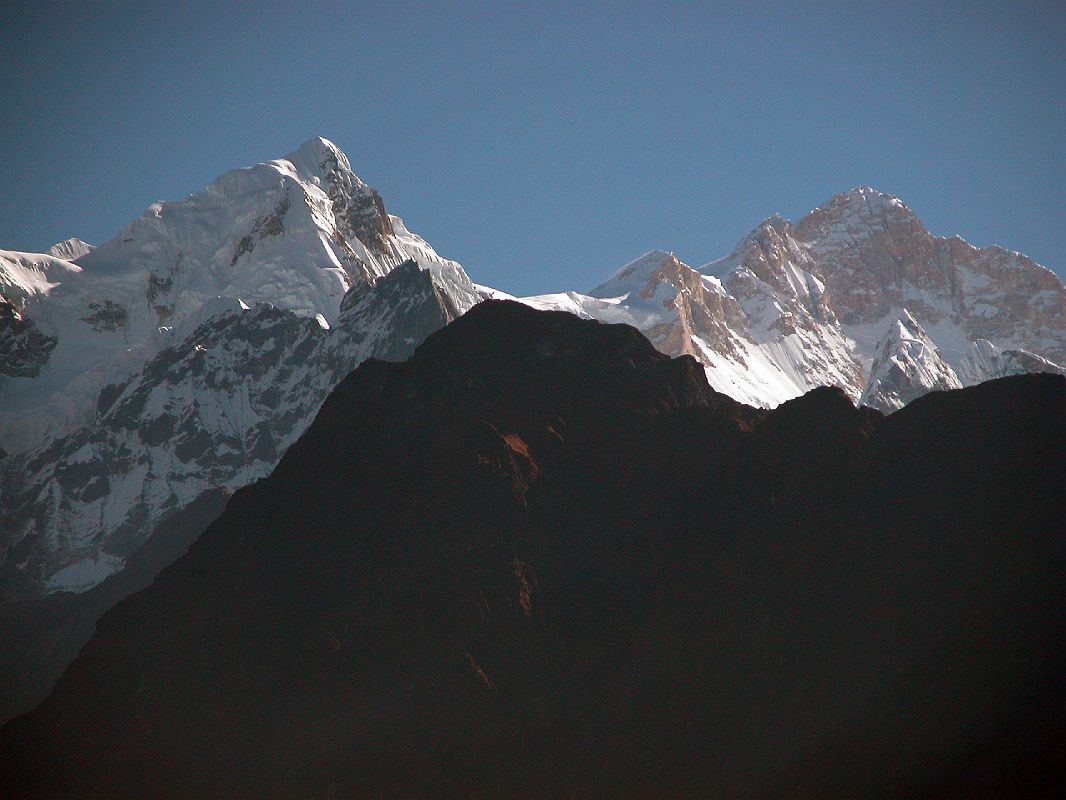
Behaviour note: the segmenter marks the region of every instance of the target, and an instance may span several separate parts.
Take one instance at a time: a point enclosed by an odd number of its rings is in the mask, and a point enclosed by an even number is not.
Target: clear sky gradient
[[[281,156],[316,134],[332,139],[347,153],[357,173],[381,192],[389,209],[480,282],[521,294],[593,287],[623,263],[652,248],[670,249],[694,265],[725,255],[740,237],[774,211],[795,219],[836,192],[864,183],[902,197],[935,233],[1018,249],[1066,275],[1066,4],[835,3],[739,4],[568,3],[519,8],[516,4],[221,4],[135,3],[17,3],[6,7],[0,68],[0,249],[40,250],[70,235],[102,243],[155,200],[181,198],[231,168]]]

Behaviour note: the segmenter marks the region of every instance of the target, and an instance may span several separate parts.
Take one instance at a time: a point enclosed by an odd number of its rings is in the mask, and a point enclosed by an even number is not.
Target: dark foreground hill
[[[1057,797],[1066,777],[1065,650],[1066,378],[1026,375],[925,397],[889,417],[856,409],[834,390],[817,390],[766,414],[712,392],[695,360],[666,358],[632,329],[490,301],[428,339],[404,365],[368,361],[341,384],[271,477],[238,492],[203,536],[150,586],[111,609],[44,705],[0,730],[0,784],[14,797],[678,797]]]

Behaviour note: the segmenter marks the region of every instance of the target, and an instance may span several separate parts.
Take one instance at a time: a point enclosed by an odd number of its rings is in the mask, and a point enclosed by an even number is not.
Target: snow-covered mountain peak
[[[285,156],[284,160],[289,161],[306,176],[321,175],[322,165],[327,163],[332,164],[334,169],[339,169],[350,173],[354,172],[347,157],[340,148],[330,140],[320,136],[310,138],[293,152]]]
[[[912,400],[931,391],[961,388],[962,384],[954,371],[941,355],[939,350],[918,321],[904,308],[879,341],[868,384],[860,402],[865,405],[890,413],[901,408]]]
[[[755,280],[768,286],[784,288],[796,282],[798,274],[793,274],[797,269],[801,271],[810,264],[811,259],[799,241],[793,224],[778,213],[764,220],[739,241],[728,256],[701,266],[698,270],[702,275],[714,277],[727,284],[739,277],[743,281]],[[799,277],[799,283],[808,283],[808,277]]]
[[[911,340],[921,340],[927,337],[923,328],[907,309],[903,309],[892,324],[879,344],[879,349],[883,350],[887,347],[896,343]]]
[[[278,161],[290,163],[296,171],[301,180],[321,183],[324,187],[330,180],[341,179],[362,192],[375,192],[356,175],[346,154],[333,142],[323,137],[314,137],[304,142],[301,146]]]
[[[10,301],[17,302],[23,306],[39,297],[46,297],[60,286],[76,278],[82,271],[81,267],[66,260],[47,254],[17,252],[0,250],[0,293]]]
[[[390,218],[378,193],[355,175],[345,154],[332,141],[315,136],[283,160],[293,164],[302,180],[311,182],[325,192],[330,201],[336,227],[342,235],[357,239],[372,250],[386,252],[389,248],[387,239],[393,232]]]
[[[922,326],[907,309],[902,309],[878,341],[875,358],[875,374],[877,359],[893,359],[899,351],[905,350],[919,359],[939,351]]]
[[[353,172],[349,161],[345,155],[335,144],[320,136],[309,140],[292,152],[282,157],[227,171],[210,183],[204,191],[230,200],[241,194],[270,187],[283,178],[289,178],[303,184],[309,184],[324,187],[330,173],[338,173],[347,178],[347,182],[371,191]]]
[[[863,184],[838,193],[835,197],[845,198],[850,202],[861,202],[871,206],[882,204],[897,206],[902,205],[902,201],[897,196],[879,190],[869,185]]]
[[[198,306],[205,296],[238,295],[252,302],[268,301],[307,316],[320,314],[335,322],[341,296],[356,282],[372,282],[409,257],[426,264],[443,260],[423,242],[408,242],[415,237],[397,235],[380,195],[352,172],[348,158],[330,141],[315,137],[285,157],[224,173],[204,189],[181,200],[156,203],[115,238],[83,257],[81,264],[99,275],[147,275],[149,303],[161,318],[159,324],[171,324]]]
[[[860,186],[848,191],[836,194],[826,203],[810,212],[795,225],[798,238],[822,252],[830,252],[841,247],[851,247],[856,241],[889,231],[898,231],[905,235],[910,232],[928,234],[918,217],[897,197],[866,186]]]
[[[606,281],[590,291],[589,296],[599,298],[607,298],[620,297],[638,291],[645,287],[653,273],[665,264],[671,263],[682,264],[673,252],[662,250],[652,250],[625,265]]]
[[[718,265],[719,274],[741,266],[752,267],[755,262],[761,262],[778,270],[786,260],[795,263],[802,263],[810,260],[798,242],[795,228],[789,220],[775,214],[761,223],[738,242],[731,255],[719,262],[714,262],[707,267]],[[728,265],[726,271],[721,268]]]
[[[927,233],[915,215],[897,198],[867,186],[862,186],[837,194],[795,223],[778,214],[768,217],[741,239],[728,256],[699,267],[700,273],[724,279],[739,269],[747,269],[762,281],[780,287],[795,283],[791,267],[810,272],[820,256],[853,248],[863,240],[882,234],[890,228],[916,226],[921,233]],[[815,268],[813,274],[821,283],[822,277]]]
[[[753,236],[761,233],[766,236],[771,230],[781,236],[791,235],[794,233],[791,221],[786,218],[779,213],[775,213],[764,220],[748,235]]]
[[[239,299],[251,307],[264,302],[335,326],[344,294],[355,285],[371,284],[407,259],[442,273],[462,272],[460,266],[439,256],[432,247],[387,212],[380,196],[353,173],[348,158],[330,141],[315,137],[285,157],[224,173],[202,190],[180,200],[155,202],[111,240],[77,257],[77,264],[41,254],[14,255],[0,266],[0,294],[5,303],[3,331],[5,372],[19,379],[0,383],[0,441],[9,451],[37,445],[45,435],[58,435],[68,423],[85,419],[105,383],[124,379],[147,359],[205,320],[215,298]]]
[[[872,212],[897,211],[913,214],[899,197],[867,185],[861,185],[836,194],[820,208],[828,213],[864,215]]]
[[[805,244],[799,240],[795,227],[779,214],[765,220],[742,239],[729,256],[701,267],[699,273],[716,279],[751,311],[767,317],[767,324],[772,324],[784,313],[790,315],[786,321],[789,328],[795,327],[791,320],[797,314],[810,316],[819,321],[826,321],[832,314],[825,302],[826,287]]]
[[[734,249],[734,253],[747,251],[753,247],[766,249],[776,247],[794,247],[796,232],[792,222],[779,214],[775,214],[763,221],[738,242]]]
[[[50,255],[68,261],[72,261],[92,251],[94,246],[76,237],[72,237],[52,245],[47,252]]]
[[[903,393],[911,399],[924,391],[956,385],[971,341],[983,338],[1009,349],[1011,362],[1045,370],[1066,362],[1066,288],[1056,275],[1022,255],[999,247],[976,248],[958,237],[935,237],[900,198],[865,185],[835,195],[794,224],[776,213],[745,235],[727,256],[692,270],[666,250],[652,251],[631,262],[586,296],[572,293],[525,298],[535,308],[557,308],[611,322],[634,323],[657,347],[672,355],[691,353],[705,364],[710,385],[744,402],[773,406],[820,385],[840,386],[852,399],[859,400],[871,380],[892,381],[871,373],[871,367],[915,363],[896,381],[913,385]],[[1000,360],[992,367],[975,367],[977,375],[1019,369]],[[923,361],[924,353],[935,354],[934,364]]]

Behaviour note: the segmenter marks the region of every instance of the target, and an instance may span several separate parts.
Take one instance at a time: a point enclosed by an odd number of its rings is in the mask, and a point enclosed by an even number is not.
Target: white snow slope
[[[904,311],[879,343],[868,383],[860,401],[864,405],[889,413],[902,407],[912,400],[934,390],[948,390],[962,387],[957,375],[941,356],[940,352],[921,326],[908,312]]]
[[[9,451],[25,450],[63,433],[71,423],[89,420],[99,390],[106,384],[127,376],[165,347],[176,343],[184,322],[217,296],[239,298],[250,305],[264,301],[304,316],[320,315],[331,325],[336,322],[342,297],[354,285],[371,282],[409,258],[427,269],[458,269],[386,211],[379,195],[355,176],[345,155],[326,139],[314,138],[284,158],[225,173],[203,190],[180,201],[155,203],[114,238],[69,262],[46,255],[0,252],[0,292],[44,336],[55,340],[49,353],[37,353],[38,371],[32,376],[0,370],[0,446]],[[59,253],[81,249],[69,241],[52,248]],[[0,327],[0,354],[5,333]]]
[[[0,560],[40,590],[86,590],[116,571],[162,520],[211,487],[237,488],[268,474],[289,444],[303,432],[334,385],[366,358],[405,359],[424,338],[482,299],[459,264],[446,260],[385,210],[380,197],[351,172],[347,158],[328,141],[315,138],[285,158],[224,174],[206,189],[179,202],[156,203],[112,240],[79,256],[76,263],[41,254],[0,253],[0,443],[8,453],[0,461]]]

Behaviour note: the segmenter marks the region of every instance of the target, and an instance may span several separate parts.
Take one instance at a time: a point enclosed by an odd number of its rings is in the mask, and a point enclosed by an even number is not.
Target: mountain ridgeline
[[[270,473],[285,449],[303,433],[332,387],[367,357],[403,360],[423,339],[480,301],[481,295],[457,263],[442,258],[386,209],[379,195],[354,175],[345,156],[330,142],[314,138],[284,158],[230,172],[182,201],[157,203],[100,248],[72,238],[40,254],[0,252],[0,446],[0,563],[0,721],[30,709],[44,699],[57,677],[87,640],[100,613],[147,582],[196,538],[232,491]]]
[[[369,359],[336,386],[311,424],[270,475],[238,491],[202,536],[149,586],[110,609],[44,704],[0,729],[0,780],[12,797],[609,797],[656,798],[1053,797],[1066,783],[1065,641],[1066,377],[1046,374],[1015,376],[918,398],[890,416],[856,405],[841,389],[818,388],[769,410],[749,407],[713,390],[695,358],[660,354],[636,329],[487,300],[428,338],[405,363]]]
[[[286,447],[300,435],[334,385],[366,357],[406,358],[420,341],[481,299],[460,265],[441,257],[386,210],[380,196],[353,174],[346,157],[331,142],[314,138],[284,158],[225,173],[200,192],[176,202],[156,203],[109,242],[93,248],[75,239],[59,244],[48,254],[0,253],[0,443],[12,456],[0,463],[0,589],[22,599],[53,591],[85,592],[119,570],[155,529],[206,491],[237,488],[269,473]]]
[[[458,263],[443,258],[386,208],[380,195],[355,175],[346,156],[332,142],[316,137],[285,157],[225,173],[202,190],[179,201],[159,202],[98,248],[74,238],[55,245],[47,254],[0,252],[0,447],[10,456],[0,461],[0,593],[22,601],[57,591],[85,592],[117,573],[158,528],[206,491],[236,489],[268,474],[338,381],[367,357],[403,359],[429,334],[485,298],[508,295],[473,283]],[[710,387],[743,402],[769,409],[820,386],[838,386],[852,401],[889,413],[926,393],[1030,371],[1061,373],[1066,357],[1066,288],[1055,274],[1016,252],[934,236],[899,198],[860,186],[836,196],[795,223],[774,215],[759,225],[724,258],[693,269],[670,253],[653,250],[590,291],[520,298],[529,307],[569,311],[586,318],[633,324],[668,356],[691,355],[704,367]]]
[[[1061,539],[1066,288],[1055,274],[1016,252],[933,235],[900,199],[864,186],[840,193],[796,222],[770,216],[722,259],[694,268],[665,250],[646,253],[591,290],[520,298],[478,284],[404,225],[333,143],[316,137],[285,157],[228,172],[184,200],[157,203],[99,247],[72,237],[42,253],[0,253],[0,723],[36,708],[0,733],[1,784],[21,796],[400,796],[653,797],[1054,796],[1063,775]]]

